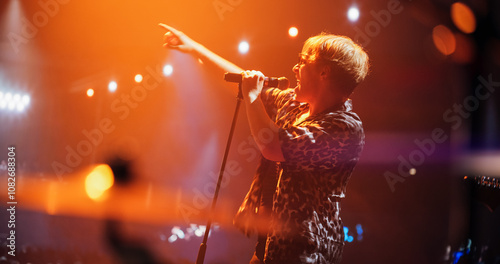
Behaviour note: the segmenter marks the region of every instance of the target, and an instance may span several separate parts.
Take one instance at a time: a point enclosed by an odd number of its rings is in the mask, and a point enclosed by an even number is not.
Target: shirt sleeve
[[[292,89],[281,90],[277,88],[270,88],[262,91],[261,96],[261,100],[262,100],[268,115],[275,122],[278,110],[282,108],[288,102],[294,97],[294,93]]]

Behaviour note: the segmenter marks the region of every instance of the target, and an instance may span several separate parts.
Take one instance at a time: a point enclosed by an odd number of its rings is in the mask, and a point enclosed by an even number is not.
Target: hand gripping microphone
[[[284,77],[277,78],[273,77],[265,77],[264,80],[264,87],[276,87],[280,89],[281,90],[287,89],[289,87],[290,83],[288,79]],[[225,73],[224,80],[228,82],[239,83],[243,82],[242,81],[242,75],[239,73]]]

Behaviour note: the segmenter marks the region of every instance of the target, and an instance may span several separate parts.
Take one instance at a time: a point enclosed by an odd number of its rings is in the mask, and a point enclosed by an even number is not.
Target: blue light
[[[356,231],[358,235],[357,237],[357,241],[362,241],[363,239],[363,229],[361,224],[357,224],[356,227]]]
[[[349,236],[348,231],[349,233],[349,228],[344,226],[344,234],[345,238],[344,240],[348,242],[353,242],[354,239],[353,236]]]
[[[463,252],[459,251],[460,252],[455,252],[453,255],[453,264],[457,264],[460,259],[464,254]]]
[[[363,233],[363,229],[361,224],[357,224],[356,227],[357,233],[358,235],[362,235]]]

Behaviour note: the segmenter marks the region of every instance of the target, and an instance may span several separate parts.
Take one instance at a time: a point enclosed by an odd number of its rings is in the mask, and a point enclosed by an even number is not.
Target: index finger
[[[159,26],[162,27],[167,30],[173,33],[173,34],[177,35],[181,32],[172,27],[162,23],[159,23]]]

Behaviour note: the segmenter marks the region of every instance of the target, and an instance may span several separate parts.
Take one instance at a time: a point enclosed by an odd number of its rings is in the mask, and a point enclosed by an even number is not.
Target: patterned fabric
[[[261,157],[260,163],[249,190],[245,198],[233,220],[234,225],[247,236],[250,236],[258,227],[259,223],[268,219],[263,215],[264,220],[260,221],[259,217],[261,206],[267,206],[268,208],[272,208],[273,197],[276,187],[280,169],[277,163]],[[264,231],[260,230],[260,234]]]
[[[279,137],[285,161],[281,163],[282,170],[274,198],[271,229],[267,239],[265,263],[339,263],[344,245],[343,226],[340,216],[340,199],[344,197],[348,180],[357,162],[364,143],[364,132],[359,117],[353,112],[350,100],[316,115],[308,116],[308,105],[294,100],[295,96],[292,89],[281,91],[277,89],[270,89],[261,95],[266,107],[273,106],[278,110],[275,121],[280,128]]]

